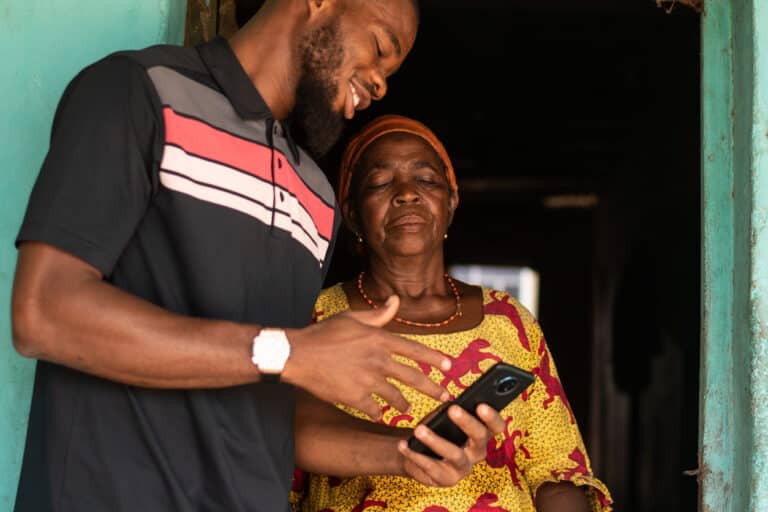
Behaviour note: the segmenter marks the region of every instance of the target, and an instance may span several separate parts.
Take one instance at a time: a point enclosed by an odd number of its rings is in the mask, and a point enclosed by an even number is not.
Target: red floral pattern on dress
[[[363,496],[363,501],[358,505],[351,510],[351,512],[362,512],[367,509],[372,507],[376,507],[387,508],[387,504],[385,501],[375,500],[368,500],[367,498],[373,490],[369,488]]]
[[[500,506],[492,506],[499,501],[499,497],[493,493],[484,493],[479,497],[474,505],[470,508],[468,512],[509,512],[508,510],[503,508]]]
[[[509,512],[508,510],[500,506],[492,506],[499,501],[499,497],[493,493],[485,493],[478,497],[475,503],[469,508],[467,512]],[[433,505],[423,509],[422,512],[452,512],[443,506]]]
[[[522,319],[519,312],[515,306],[509,302],[510,298],[509,294],[505,294],[500,299],[496,291],[491,291],[489,294],[493,301],[484,306],[483,311],[486,314],[502,315],[507,316],[515,327],[517,331],[519,342],[526,350],[530,352],[530,345]]]
[[[532,373],[538,377],[544,385],[548,397],[542,401],[542,405],[544,409],[548,409],[557,396],[566,408],[570,416],[570,423],[575,425],[576,421],[572,409],[569,403],[560,380],[552,373],[549,351],[546,348],[546,342],[542,336],[538,352],[541,357],[539,366],[532,368]]]
[[[579,448],[575,448],[569,456],[569,459],[575,462],[577,466],[561,471],[553,470],[552,475],[557,478],[562,475],[562,480],[566,480],[568,481],[572,480],[574,476],[578,474],[585,475],[589,475],[590,473],[587,467],[586,458],[583,452]]]
[[[520,430],[509,431],[507,430],[513,418],[509,417],[505,419],[504,439],[497,447],[497,442],[495,438],[490,439],[487,445],[486,463],[493,468],[499,468],[506,467],[509,471],[512,482],[517,488],[522,490],[520,478],[524,472],[517,464],[516,459],[518,449],[526,459],[530,459],[530,454],[521,441],[516,443],[517,440],[522,441],[525,436]]]
[[[445,376],[439,385],[447,390],[448,383],[452,383],[460,389],[465,389],[469,386],[464,385],[460,379],[469,374],[482,374],[483,370],[479,367],[480,363],[488,360],[497,362],[502,361],[500,357],[494,354],[482,351],[489,348],[491,344],[485,339],[478,338],[470,342],[457,357],[453,357],[449,354],[442,353],[451,360],[451,370],[444,371],[438,370]],[[432,370],[431,366],[424,363],[418,363],[419,367],[425,375],[429,376]]]
[[[303,492],[306,486],[308,477],[306,473],[300,469],[296,469],[295,468],[291,485],[291,490],[295,492]]]
[[[391,406],[387,404],[381,410],[381,417],[378,421],[378,423],[387,424],[385,425],[397,427],[401,421],[405,421],[407,426],[415,419],[411,415],[403,413],[394,415],[393,417],[386,421],[384,419],[384,415],[390,410],[395,410]]]

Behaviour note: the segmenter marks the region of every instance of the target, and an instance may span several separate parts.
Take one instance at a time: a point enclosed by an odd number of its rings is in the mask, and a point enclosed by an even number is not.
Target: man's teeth
[[[353,100],[353,104],[355,108],[357,107],[360,101],[359,95],[358,94],[354,86],[350,86],[350,87],[352,94]]]

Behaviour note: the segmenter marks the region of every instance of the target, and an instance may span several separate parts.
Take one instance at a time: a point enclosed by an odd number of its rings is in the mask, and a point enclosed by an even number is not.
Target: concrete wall
[[[0,441],[0,512],[12,511],[24,441],[35,362],[19,357],[12,348],[10,332],[10,296],[16,253],[13,242],[23,214],[28,195],[46,151],[52,117],[60,95],[68,82],[80,68],[114,50],[138,48],[160,42],[182,43],[187,0],[28,0],[1,0],[0,5],[0,31],[3,35],[3,65],[0,72],[0,161],[3,165],[0,175],[0,312]]]

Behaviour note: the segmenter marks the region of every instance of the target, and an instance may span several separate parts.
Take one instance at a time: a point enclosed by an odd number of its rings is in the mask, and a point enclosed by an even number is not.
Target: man
[[[398,68],[414,44],[419,14],[412,0],[269,0],[231,40],[217,39],[196,48],[162,46],[111,55],[83,70],[68,86],[57,109],[49,151],[33,191],[17,241],[19,252],[12,303],[14,345],[22,355],[39,359],[16,511],[285,511],[294,459],[293,426],[296,388],[301,389],[297,464],[332,474],[377,473],[405,474],[433,485],[452,485],[484,457],[484,443],[503,427],[497,414],[482,408],[483,423],[454,410],[454,419],[471,437],[467,447],[456,447],[421,428],[416,433],[445,459],[431,460],[403,448],[403,433],[348,420],[326,402],[341,402],[377,417],[380,413],[372,393],[404,412],[409,405],[388,379],[396,379],[431,396],[445,398],[445,393],[413,367],[395,362],[394,353],[447,370],[448,361],[440,354],[376,328],[390,321],[399,306],[395,296],[381,309],[307,326],[315,297],[322,284],[339,223],[338,208],[331,187],[309,155],[292,141],[285,120],[306,137],[309,152],[320,155],[335,142],[344,120],[386,94],[386,79]]]

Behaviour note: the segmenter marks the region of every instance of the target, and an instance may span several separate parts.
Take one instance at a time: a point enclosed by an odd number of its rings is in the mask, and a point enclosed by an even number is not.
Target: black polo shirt
[[[138,51],[115,53],[85,68],[67,87],[56,112],[49,151],[33,190],[17,242],[32,240],[52,244],[96,266],[113,285],[181,315],[296,328],[308,324],[315,299],[322,285],[339,220],[334,194],[325,176],[308,155],[296,147],[253,86],[225,40],[218,38],[194,49],[163,45]],[[285,384],[256,384],[224,389],[168,390],[138,388],[102,379],[40,360],[37,370],[25,452],[15,511],[183,511],[285,511],[294,461],[293,431],[294,389]]]

